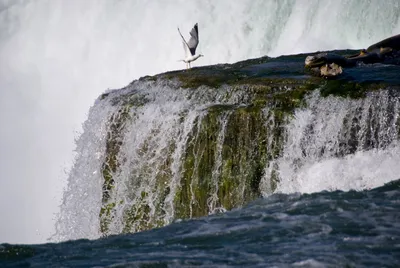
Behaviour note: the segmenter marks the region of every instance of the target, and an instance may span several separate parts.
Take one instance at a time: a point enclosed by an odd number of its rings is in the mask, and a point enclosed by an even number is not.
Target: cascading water
[[[180,159],[186,144],[188,132],[199,114],[194,112],[189,112],[189,107],[195,104],[187,100],[183,96],[175,94],[169,87],[160,87],[148,89],[146,104],[130,112],[131,124],[122,138],[124,145],[120,150],[117,160],[120,164],[120,170],[112,177],[116,182],[114,191],[117,193],[110,201],[113,205],[119,202],[124,203],[116,213],[115,219],[110,227],[112,233],[120,233],[125,229],[141,230],[136,226],[127,226],[123,223],[124,217],[133,217],[142,210],[148,210],[150,217],[154,217],[157,209],[165,210],[165,218],[167,222],[173,212],[159,204],[159,196],[167,194],[165,206],[170,207],[170,195],[174,195],[177,184],[175,177],[179,177],[179,166]],[[169,161],[175,168],[169,171],[163,168]],[[166,179],[160,184],[160,177],[169,176],[173,178],[169,183]],[[126,208],[132,208],[131,216],[124,215]],[[171,174],[162,174],[165,172],[171,172]]]
[[[308,98],[307,109],[300,109],[295,112],[294,117],[286,126],[287,136],[282,156],[274,161],[267,169],[266,178],[271,177],[271,166],[277,167],[280,181],[276,192],[291,193],[295,192],[306,193],[318,192],[326,190],[362,190],[374,188],[400,178],[400,168],[398,164],[400,160],[400,148],[398,142],[400,135],[400,99],[397,91],[380,91],[369,94],[365,99],[357,100],[352,100],[335,97],[321,98],[318,91]]]
[[[73,183],[69,183],[68,187],[65,192],[63,202],[61,206],[69,208],[65,210],[60,215],[57,227],[62,223],[66,223],[62,232],[58,232],[57,240],[63,240],[84,237],[92,239],[99,237],[99,220],[98,216],[101,203],[101,196],[103,176],[99,171],[99,166],[101,166],[105,154],[106,144],[108,118],[117,111],[118,107],[114,106],[109,102],[105,101],[101,102],[98,100],[90,110],[91,117],[85,123],[83,127],[84,132],[77,141],[78,155],[74,167],[69,175],[75,178]],[[80,228],[75,228],[75,226],[80,226]]]
[[[80,180],[71,180],[62,207],[61,217],[57,225],[57,240],[62,240],[66,237],[73,239],[84,237],[92,238],[99,235],[98,216],[102,214],[101,232],[107,234],[117,234],[123,232],[135,232],[145,228],[164,225],[173,221],[176,217],[174,201],[183,171],[183,160],[188,144],[197,138],[203,127],[202,119],[207,113],[206,108],[211,105],[232,104],[244,101],[250,97],[243,96],[243,92],[235,93],[228,89],[224,93],[206,88],[200,91],[186,90],[178,93],[174,87],[178,85],[165,83],[157,84],[137,81],[125,90],[107,94],[107,99],[112,96],[113,100],[103,103],[100,99],[92,110],[87,123],[91,128],[84,132],[78,144],[80,158],[76,161],[71,178],[84,173]],[[213,173],[216,181],[221,167],[222,145],[229,112],[219,118],[220,131],[218,137],[218,147],[215,153],[216,163]],[[104,186],[110,193],[103,196],[103,202],[107,204],[101,208],[101,184],[105,178],[108,185]],[[209,206],[211,211],[220,209],[211,196]],[[91,211],[76,209],[83,202]],[[108,133],[92,130],[107,128]],[[113,160],[107,159],[107,154],[113,154]],[[95,155],[87,156],[89,151],[95,151]],[[193,174],[193,185],[198,175]],[[100,147],[88,148],[87,144]],[[133,216],[137,218],[132,225]],[[110,117],[114,119],[106,124]],[[197,134],[192,134],[197,128]],[[197,151],[193,154],[203,154]],[[108,163],[102,166],[102,161]],[[147,217],[140,217],[146,213]],[[115,118],[113,114],[120,115]]]
[[[317,89],[305,99],[305,106],[282,118],[281,112],[276,112],[269,103],[260,110],[244,110],[257,97],[246,88],[225,86],[217,90],[204,87],[195,90],[179,88],[179,84],[162,80],[157,82],[136,81],[126,88],[101,96],[97,103],[101,103],[103,98],[113,107],[114,115],[106,114],[102,109],[102,116],[113,119],[100,129],[107,129],[108,134],[101,134],[103,150],[97,149],[95,166],[89,165],[93,160],[78,160],[75,169],[81,174],[92,174],[103,183],[102,191],[98,181],[83,184],[81,180],[72,180],[61,213],[65,218],[59,219],[57,239],[88,237],[139,231],[166,225],[181,217],[196,217],[203,213],[214,214],[244,204],[249,198],[249,189],[267,196],[274,192],[291,193],[309,193],[327,190],[364,190],[374,188],[397,179],[400,171],[396,164],[399,160],[400,98],[397,91],[388,89],[370,92],[367,97],[360,99],[351,99],[339,97],[321,97]],[[77,204],[85,203],[88,197],[86,193],[91,193],[91,200],[98,200],[88,204],[93,214],[89,219],[87,210],[76,210]],[[261,182],[253,182],[259,167],[253,165],[254,160],[258,162],[265,171]],[[82,138],[98,140],[98,134],[88,131]],[[99,118],[104,125],[104,118],[98,117],[95,109],[89,117],[89,123]],[[90,220],[97,228],[86,228]],[[82,194],[76,195],[78,189]]]
[[[186,33],[194,22],[200,22],[200,44],[198,49],[207,56],[197,61],[195,65],[203,65],[236,61],[266,55],[274,56],[284,54],[336,48],[361,48],[400,31],[399,1],[278,1],[242,1],[233,5],[230,1],[182,1],[170,2],[154,1],[150,3],[139,1],[63,1],[59,0],[17,1],[1,0],[0,5],[0,122],[8,128],[2,128],[0,142],[2,153],[0,168],[5,179],[0,181],[0,204],[0,213],[8,218],[0,230],[0,242],[43,242],[53,231],[54,214],[60,199],[60,191],[65,182],[60,182],[60,177],[64,179],[63,168],[69,170],[72,165],[75,132],[82,133],[80,124],[85,121],[87,112],[94,99],[107,88],[121,87],[134,78],[184,67],[178,61],[182,56],[180,40],[175,28],[178,24]],[[72,210],[61,214],[61,219],[72,222],[69,226],[70,236],[66,232],[60,239],[83,237],[93,238],[98,236],[97,232],[73,230],[86,217],[84,212],[79,212],[79,201],[73,201],[77,206],[67,205]],[[64,203],[78,195],[72,193],[79,188],[72,181],[85,180],[77,170],[85,163],[79,163],[85,150],[80,142],[77,149],[78,155],[73,169],[68,172],[70,186],[66,190]],[[185,134],[179,133],[182,137],[174,153],[185,148]],[[105,125],[104,118],[98,121],[96,126]],[[88,134],[84,132],[80,140],[84,143]],[[175,173],[181,165],[174,161]],[[89,126],[86,122],[83,131],[88,133]],[[96,165],[88,160],[87,166]],[[215,201],[212,197],[209,203],[214,205]],[[97,151],[85,153],[102,154]],[[187,118],[188,130],[191,121]],[[219,153],[215,153],[217,163]],[[220,171],[216,165],[216,174]],[[87,172],[94,171],[86,167]]]
[[[221,175],[223,162],[222,156],[223,146],[225,138],[226,130],[229,119],[231,112],[229,111],[222,114],[222,116],[218,118],[219,120],[218,124],[220,125],[220,129],[218,131],[218,136],[216,142],[216,147],[214,165],[212,172],[212,176],[211,180],[213,184],[209,192],[210,197],[208,198],[207,203],[211,214],[222,211],[226,210],[222,207],[218,206],[218,192],[219,186],[218,179]]]

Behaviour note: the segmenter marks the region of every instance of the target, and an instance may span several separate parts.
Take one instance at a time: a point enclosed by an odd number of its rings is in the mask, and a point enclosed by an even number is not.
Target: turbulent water
[[[1,223],[0,242],[21,243],[42,243],[53,233],[52,240],[58,243],[33,246],[0,245],[0,265],[65,266],[91,266],[157,264],[161,267],[190,265],[219,266],[298,266],[302,267],[347,266],[394,266],[400,255],[399,226],[399,181],[380,188],[386,183],[399,179],[400,146],[398,142],[399,100],[386,92],[375,93],[363,100],[345,100],[334,97],[320,98],[318,91],[307,98],[308,108],[295,110],[294,116],[285,126],[287,137],[282,155],[265,167],[262,192],[265,197],[244,208],[221,214],[175,223],[162,228],[131,235],[121,235],[99,240],[99,213],[101,206],[102,177],[100,169],[105,153],[106,125],[109,116],[119,108],[98,99],[88,111],[95,99],[108,88],[122,87],[140,76],[185,67],[176,61],[183,56],[176,25],[186,34],[194,22],[199,22],[200,44],[198,50],[206,56],[196,61],[194,66],[230,62],[266,55],[272,56],[338,48],[362,48],[400,31],[400,5],[398,1],[243,1],[234,4],[230,1],[175,1],[171,2],[117,1],[2,1],[0,7],[0,121],[3,126],[0,136],[2,178],[0,182],[0,213],[6,220]],[[176,147],[172,160],[171,195],[165,204],[165,223],[174,222],[172,198],[181,169],[179,159],[185,147],[189,133],[203,113],[203,107],[215,103],[231,104],[247,98],[243,96],[222,99],[217,95],[198,96],[172,93],[170,88],[141,88],[150,95],[152,101],[135,111],[139,114],[131,127],[131,133],[124,133],[127,146],[121,154],[127,158],[119,176],[125,178],[146,170],[148,176],[143,179],[141,187],[154,187],[154,177],[172,141]],[[141,155],[135,150],[151,136],[149,146],[154,146],[155,155]],[[280,181],[274,194],[270,188],[270,175],[278,167]],[[228,113],[220,118],[218,144],[223,143]],[[120,217],[116,217],[110,226],[113,234],[121,233]],[[220,148],[215,155],[214,177],[218,177],[220,170]],[[142,189],[120,183],[117,187],[120,197],[129,192],[126,188]],[[208,204],[214,212],[223,212],[212,196]],[[134,195],[126,198],[128,205],[136,201]],[[73,149],[76,145],[77,157],[73,165]],[[66,242],[61,241],[84,238],[95,239]],[[354,144],[342,145],[345,140],[353,140]],[[66,178],[69,184],[61,197]],[[151,204],[155,197],[149,196],[146,201]],[[61,212],[55,216],[61,199]],[[185,115],[183,123],[180,116],[183,111]],[[73,136],[79,136],[75,145]]]
[[[55,244],[35,245],[37,246],[0,245],[0,266],[5,267],[23,267],[27,266],[38,267],[397,267],[400,254],[400,181],[396,181],[382,187],[363,191],[338,191],[309,194],[275,194],[267,198],[258,200],[243,208],[220,214],[192,220],[177,222],[163,228],[129,235],[120,235],[104,239],[90,240],[79,240]]]
[[[370,94],[367,98],[360,100],[352,100],[333,97],[320,98],[318,91],[309,96],[308,109],[300,109],[295,112],[294,117],[287,126],[287,140],[285,144],[283,155],[272,164],[280,167],[280,181],[277,191],[284,193],[310,193],[328,190],[363,190],[378,187],[390,181],[399,179],[400,168],[397,164],[400,160],[399,132],[400,114],[400,100],[396,92],[383,91]]]

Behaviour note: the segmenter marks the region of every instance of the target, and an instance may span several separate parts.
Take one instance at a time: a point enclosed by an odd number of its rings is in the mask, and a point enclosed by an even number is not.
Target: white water
[[[113,106],[108,100],[98,101],[90,110],[91,117],[83,124],[83,133],[76,142],[78,156],[75,161],[83,164],[76,164],[69,174],[74,180],[69,184],[64,193],[63,204],[60,206],[69,208],[68,210],[64,209],[60,215],[56,224],[57,235],[54,240],[61,240],[76,239],[84,237],[91,239],[99,237],[99,212],[101,204],[101,198],[103,175],[100,171],[99,168],[104,161],[104,157],[106,148],[107,131],[107,124],[111,115],[117,112],[119,106]]]
[[[117,205],[117,214],[110,227],[110,233],[117,234],[123,231],[124,211],[138,204],[148,205],[150,209],[150,218],[155,217],[157,202],[167,186],[170,190],[164,206],[166,213],[163,220],[166,224],[171,222],[173,217],[173,201],[181,172],[179,165],[187,143],[188,136],[196,119],[199,115],[201,108],[186,98],[185,94],[180,94],[165,85],[152,85],[147,88],[141,88],[137,94],[144,94],[150,102],[142,107],[134,108],[129,112],[132,116],[131,125],[126,127],[128,131],[123,135],[124,146],[120,150],[118,162],[121,163],[120,170],[112,177],[116,180],[113,198],[120,198],[111,200],[117,204],[122,201],[123,205]],[[171,180],[165,180],[163,185],[158,185],[160,172],[170,172],[163,167],[168,161],[172,161]],[[138,226],[133,226],[131,230],[140,230]],[[146,193],[144,199],[142,193]]]
[[[207,204],[209,208],[210,214],[226,211],[226,210],[223,206],[219,207],[217,206],[218,196],[219,182],[219,178],[221,174],[222,166],[222,154],[223,146],[225,138],[227,125],[229,121],[229,118],[232,112],[230,111],[224,113],[218,118],[219,120],[220,128],[216,142],[215,160],[214,161],[215,163],[213,168],[211,181],[214,182],[210,190],[210,196],[207,201]]]
[[[280,180],[276,192],[289,193],[299,192],[304,194],[326,190],[365,190],[381,186],[386,183],[400,178],[400,145],[398,141],[399,134],[400,100],[390,95],[386,92],[378,92],[371,94],[363,100],[351,100],[334,97],[320,98],[319,93],[315,92],[308,101],[308,108],[296,110],[294,117],[286,126],[287,136],[282,157],[278,158],[275,163],[278,167]],[[358,128],[357,135],[352,138],[354,128]],[[356,140],[357,145],[349,145],[351,140]],[[376,135],[371,134],[371,130],[377,130]],[[354,153],[348,154],[351,146]]]
[[[75,139],[82,131],[81,125],[87,117],[88,110],[98,95],[108,88],[120,87],[141,76],[185,67],[176,61],[182,57],[182,49],[176,26],[180,26],[183,33],[187,33],[195,22],[199,22],[200,32],[199,52],[206,55],[194,63],[195,66],[224,62],[231,62],[264,55],[275,55],[335,48],[356,48],[363,47],[400,31],[399,2],[395,0],[391,1],[298,1],[280,0],[262,1],[246,0],[234,4],[230,1],[178,1],[82,0],[0,0],[0,169],[2,173],[0,184],[0,213],[2,220],[0,226],[0,242],[23,243],[43,243],[54,231],[54,220],[74,155]]]

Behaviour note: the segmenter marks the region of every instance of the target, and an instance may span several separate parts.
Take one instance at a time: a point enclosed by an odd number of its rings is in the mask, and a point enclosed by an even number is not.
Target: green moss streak
[[[378,90],[384,87],[384,85],[380,83],[368,83],[364,82],[360,83],[350,81],[346,83],[342,81],[338,80],[328,80],[320,89],[322,97],[323,96],[333,95],[337,96],[355,98],[360,98],[364,97],[367,92]]]
[[[207,215],[207,201],[212,175],[212,171],[214,164],[214,158],[219,125],[217,123],[218,118],[216,116],[219,112],[215,111],[211,112],[201,119],[201,123],[196,125],[191,134],[191,141],[187,147],[186,153],[184,159],[184,169],[181,181],[181,188],[178,192],[175,199],[176,215],[179,218],[197,217],[200,216]],[[198,125],[200,129],[196,129]]]
[[[111,212],[115,207],[115,203],[109,203],[110,201],[111,193],[114,187],[114,180],[113,175],[117,170],[119,166],[117,158],[120,148],[122,144],[122,129],[124,128],[126,120],[128,120],[129,116],[129,112],[130,106],[126,105],[119,109],[117,113],[113,114],[110,120],[109,130],[107,134],[106,151],[106,157],[105,161],[102,166],[102,173],[104,180],[102,190],[102,201],[103,205],[100,211],[100,229],[102,233],[108,233],[108,226],[111,221],[113,217]]]

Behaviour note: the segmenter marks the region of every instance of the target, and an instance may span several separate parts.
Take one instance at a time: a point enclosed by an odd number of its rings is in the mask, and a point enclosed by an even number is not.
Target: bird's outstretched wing
[[[195,51],[198,45],[199,41],[198,25],[197,22],[191,30],[190,33],[191,36],[188,43],[188,46],[192,55],[194,56],[195,55]]]
[[[185,58],[189,57],[191,53],[190,52],[186,42],[183,40],[182,42],[184,51],[185,53]]]
[[[190,32],[191,38],[190,36],[189,42],[186,42],[179,29],[178,27],[178,31],[183,40],[184,44],[186,45],[190,52],[193,57],[195,54],[196,49],[199,42],[198,25],[197,23],[196,23]]]
[[[188,57],[190,52],[189,51],[189,47],[185,39],[181,33],[179,27],[177,28],[180,35],[182,39],[182,42],[185,53],[185,57]]]

